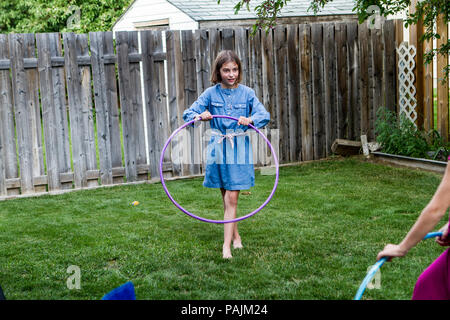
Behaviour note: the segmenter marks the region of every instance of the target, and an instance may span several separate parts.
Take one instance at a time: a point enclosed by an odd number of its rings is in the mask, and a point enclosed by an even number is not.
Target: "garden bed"
[[[388,163],[400,166],[405,167],[420,169],[441,173],[444,173],[447,163],[447,162],[433,160],[420,158],[416,158],[410,157],[379,152],[374,152],[370,154],[372,154],[374,159],[381,162]]]

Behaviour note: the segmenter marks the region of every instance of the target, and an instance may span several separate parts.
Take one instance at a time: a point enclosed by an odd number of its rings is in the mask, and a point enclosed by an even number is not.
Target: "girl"
[[[424,238],[425,235],[432,230],[444,215],[447,210],[450,206],[450,156],[449,156],[445,174],[439,186],[431,200],[424,209],[416,222],[404,239],[399,245],[388,244],[382,251],[378,253],[377,260],[383,257],[403,257],[413,247]],[[417,280],[412,297],[413,300],[450,300],[450,249],[448,249],[426,269]],[[441,230],[444,234],[435,241],[442,246],[450,246],[450,239],[448,236],[448,222]]]
[[[254,170],[251,158],[251,148],[249,138],[245,137],[244,143],[237,143],[242,141],[244,133],[250,124],[258,128],[265,126],[270,121],[270,115],[256,97],[254,90],[241,84],[242,74],[241,61],[233,51],[226,50],[219,53],[213,65],[211,81],[214,85],[205,90],[192,105],[183,114],[184,121],[188,122],[199,118],[203,121],[211,121],[211,129],[214,130],[207,149],[207,162],[203,186],[211,188],[220,188],[224,206],[224,220],[231,220],[236,218],[238,199],[240,190],[248,189],[254,185]],[[231,251],[231,241],[234,248],[242,248],[242,244],[236,223],[224,223],[223,259],[232,258]],[[212,115],[227,115],[239,119],[239,121],[223,118],[212,118]],[[236,161],[237,158],[246,160],[244,161]]]

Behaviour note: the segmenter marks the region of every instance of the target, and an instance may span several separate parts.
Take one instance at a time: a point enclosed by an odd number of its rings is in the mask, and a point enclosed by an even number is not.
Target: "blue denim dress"
[[[210,188],[223,188],[227,190],[244,190],[254,186],[254,171],[251,142],[249,136],[245,133],[250,127],[239,125],[235,120],[223,118],[214,118],[210,121],[211,129],[211,136],[207,149],[205,177],[203,185]],[[270,121],[270,115],[256,96],[254,90],[244,85],[239,84],[237,88],[231,89],[222,88],[220,83],[204,91],[192,105],[191,107],[184,111],[183,116],[184,121],[189,122],[197,116],[207,110],[213,115],[227,115],[236,118],[242,116],[251,117],[256,128],[264,127]]]

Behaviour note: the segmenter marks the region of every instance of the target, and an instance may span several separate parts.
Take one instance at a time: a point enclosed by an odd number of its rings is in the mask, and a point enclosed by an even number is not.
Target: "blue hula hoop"
[[[383,257],[374,264],[367,273],[360,286],[353,300],[360,300],[368,284],[372,279],[376,273],[381,267],[388,259],[388,257]],[[423,240],[431,238],[436,237],[442,236],[443,232],[430,232],[425,236]]]

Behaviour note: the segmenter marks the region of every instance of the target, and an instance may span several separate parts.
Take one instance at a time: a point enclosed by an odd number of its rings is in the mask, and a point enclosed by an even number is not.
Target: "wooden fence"
[[[370,140],[374,140],[374,119],[376,110],[381,106],[396,110],[396,77],[395,26],[393,21],[387,21],[381,29],[369,29],[366,24],[348,23],[326,23],[279,26],[269,33],[261,32],[253,38],[245,28],[158,32],[154,31],[118,32],[114,40],[111,31],[85,34],[18,34],[0,35],[0,196],[33,193],[120,183],[157,178],[161,149],[171,132],[182,124],[182,113],[209,84],[209,78],[212,62],[221,49],[234,49],[242,59],[244,84],[251,86],[272,116],[265,132],[273,140],[279,141],[279,158],[282,163],[318,159],[329,156],[332,142],[337,138],[359,140],[360,134],[367,134]],[[164,173],[169,176],[189,175],[203,173],[203,161],[194,161],[188,165],[173,162],[172,150],[167,150],[164,160]],[[186,128],[190,132],[192,159],[198,158],[204,147],[201,140],[207,126],[203,123],[200,129]],[[267,153],[267,148],[260,138],[255,144],[256,152]]]
[[[417,105],[416,110],[418,114],[417,125],[427,131],[435,128],[439,133],[444,141],[450,141],[449,122],[449,80],[443,81],[444,75],[442,69],[449,64],[449,59],[448,55],[438,55],[435,61],[429,64],[424,65],[424,56],[426,52],[438,48],[449,39],[449,28],[450,24],[446,24],[442,15],[434,21],[436,33],[441,36],[434,45],[432,41],[420,41],[425,31],[422,20],[418,21],[417,25],[410,26],[409,35],[409,44],[415,46],[417,51],[415,58],[416,67],[414,71],[415,77],[416,97]],[[411,2],[410,10],[414,12],[417,0]],[[401,20],[398,29],[400,31],[402,27]],[[403,32],[397,32],[402,38]],[[402,41],[401,37],[398,41]]]

